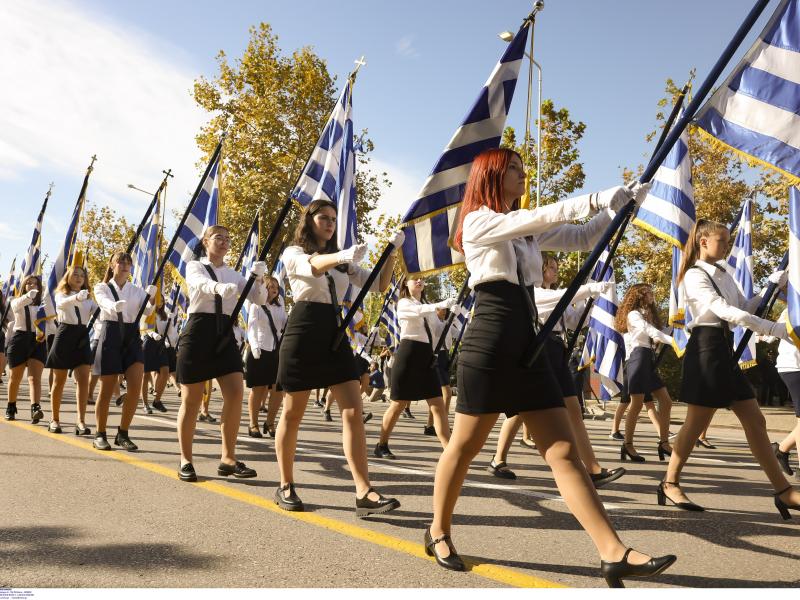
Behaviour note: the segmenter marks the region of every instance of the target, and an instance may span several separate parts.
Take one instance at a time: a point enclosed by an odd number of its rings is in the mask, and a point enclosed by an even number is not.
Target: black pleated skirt
[[[390,396],[392,401],[415,401],[441,397],[442,393],[436,366],[433,360],[433,353],[430,343],[405,339],[401,339],[395,358],[392,371]]]
[[[245,380],[248,388],[274,385],[277,380],[279,357],[279,351],[268,351],[262,350],[259,358],[255,359],[251,351],[248,350],[245,361]]]
[[[47,358],[47,347],[46,342],[36,342],[36,332],[20,331],[15,331],[10,338],[6,351],[7,363],[10,369],[26,363],[30,358],[45,363]]]
[[[83,365],[92,365],[92,360],[89,336],[86,325],[60,323],[47,357],[46,367],[53,369],[74,369]]]
[[[574,379],[569,364],[569,358],[567,354],[567,349],[562,339],[558,336],[553,334],[547,338],[545,345],[545,349],[554,374],[557,380],[563,397],[577,396],[577,392]]]
[[[732,358],[732,335],[729,329],[704,326],[699,326],[692,329],[683,359],[682,370],[682,379],[679,399],[685,403],[714,408],[726,408],[731,406],[733,402],[755,398],[755,394],[749,382],[739,366]]]
[[[534,337],[533,325],[524,300],[522,287],[508,282],[500,281],[476,285],[476,300],[473,318],[464,336],[458,362],[458,393],[456,411],[465,414],[486,414],[505,413],[508,417],[523,412],[564,407],[562,391],[550,363],[547,351],[542,351],[529,369],[523,364]]]
[[[119,374],[124,374],[134,363],[143,363],[144,359],[138,324],[134,323],[124,323],[122,329],[117,321],[103,321],[103,328],[95,352],[92,373],[99,376]]]
[[[233,332],[229,331],[225,338],[225,344],[218,354],[216,350],[217,343],[221,339],[217,332],[217,319],[214,313],[191,313],[188,318],[179,338],[177,357],[177,379],[179,383],[190,384],[202,382],[236,372],[242,373],[243,369],[242,359]]]
[[[319,389],[352,380],[358,381],[359,377],[357,364],[346,335],[335,350],[331,349],[338,327],[332,304],[301,301],[295,303],[288,320],[279,353],[278,382],[284,390],[289,392]]]
[[[450,376],[449,372],[450,370],[449,353],[446,348],[442,348],[437,355],[436,369],[438,381],[439,381],[440,387],[450,385]]]
[[[144,368],[144,372],[157,372],[163,367],[169,366],[169,356],[165,345],[162,341],[158,341],[150,336],[146,336],[143,342]]]
[[[655,367],[655,356],[652,349],[648,347],[638,347],[633,349],[631,355],[625,362],[625,377],[628,394],[649,394],[656,390],[663,388],[664,384],[659,376]]]

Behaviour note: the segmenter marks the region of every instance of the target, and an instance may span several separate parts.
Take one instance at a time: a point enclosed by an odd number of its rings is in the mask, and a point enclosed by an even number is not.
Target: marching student
[[[98,305],[89,296],[89,284],[87,272],[81,266],[71,266],[67,270],[55,290],[55,302],[59,326],[46,361],[46,366],[54,373],[54,379],[50,392],[52,416],[48,431],[61,434],[60,417],[60,407],[64,388],[70,369],[77,386],[77,420],[75,428],[75,435],[89,435],[92,431],[84,424],[89,393],[89,380],[92,360],[89,336],[87,324]]]
[[[800,352],[795,344],[791,341],[781,340],[778,349],[778,354],[775,366],[781,379],[785,384],[789,392],[797,419],[794,429],[779,443],[773,443],[772,446],[779,463],[784,472],[788,475],[794,475],[796,479],[800,481],[800,470],[795,474],[790,466],[790,456],[792,448],[797,448],[800,443]],[[788,322],[788,312],[785,308],[777,321],[783,323]]]
[[[276,386],[269,399],[267,416],[264,425],[264,435],[269,433],[274,437],[274,422],[282,401],[282,391],[276,384],[277,379],[279,348],[282,333],[286,325],[287,315],[279,294],[279,281],[273,277],[268,277],[266,285],[267,291],[267,302],[261,305],[248,303],[247,337],[249,348],[246,354],[245,367],[246,384],[250,390],[248,398],[249,418],[249,437],[259,438],[263,437],[259,427],[258,418],[259,408],[264,402],[271,387]]]
[[[367,399],[370,402],[374,402],[380,399],[385,403],[386,399],[384,393],[386,386],[383,374],[380,370],[378,362],[373,361],[370,363],[369,376],[369,386],[368,393],[369,395]]]
[[[599,296],[609,291],[614,284],[610,282],[591,282],[580,287],[574,298],[576,305],[569,307],[549,338],[544,342],[550,365],[557,379],[573,431],[578,454],[595,488],[599,488],[625,475],[625,468],[608,469],[600,466],[593,449],[589,436],[583,421],[583,415],[569,361],[565,337],[568,331],[577,327],[585,305],[586,298]],[[534,290],[539,319],[542,323],[547,319],[566,290],[556,288],[558,277],[558,262],[555,256],[549,254],[542,257],[542,284]],[[496,452],[487,470],[499,478],[516,479],[515,473],[509,469],[506,461],[509,449],[523,421],[519,414],[506,419],[501,428]]]
[[[21,295],[11,300],[10,304],[14,319],[13,332],[7,342],[6,353],[8,366],[11,371],[8,387],[8,403],[5,414],[5,420],[15,420],[17,411],[16,402],[18,392],[26,367],[28,372],[29,393],[31,394],[31,422],[36,425],[44,416],[40,406],[41,390],[41,378],[46,358],[46,342],[37,340],[37,329],[35,323],[37,309],[42,300],[42,285],[40,276],[31,275],[24,279],[20,287]]]
[[[216,423],[217,419],[209,413],[209,408],[211,396],[215,388],[212,387],[212,380],[207,380],[204,384],[202,390],[202,396],[199,410],[199,414],[197,418],[198,422]]]
[[[5,374],[6,358],[5,352],[6,342],[6,331],[8,324],[8,316],[6,313],[6,299],[0,290],[0,320],[5,316],[4,320],[0,324],[0,383],[2,383],[2,378]]]
[[[243,394],[243,367],[240,349],[232,332],[225,330],[237,301],[247,282],[239,272],[225,265],[224,258],[230,248],[229,230],[220,224],[207,227],[197,249],[198,259],[187,263],[186,271],[189,299],[188,318],[179,338],[177,357],[177,377],[181,387],[181,404],[178,415],[178,433],[181,455],[178,475],[182,481],[198,481],[192,461],[193,441],[199,409],[203,400],[205,386],[213,379],[217,380],[223,399],[223,405],[220,423],[222,438],[221,458],[217,470],[217,475],[244,478],[255,477],[258,473],[234,457],[241,415]],[[258,305],[266,302],[267,294],[264,284],[265,263],[257,260],[251,268],[256,280],[248,295],[250,301]],[[224,343],[221,352],[217,352],[217,343]]]
[[[428,304],[424,296],[424,281],[420,278],[407,278],[401,289],[397,306],[397,315],[400,326],[400,342],[396,355],[391,386],[391,401],[383,417],[379,440],[374,450],[374,455],[379,458],[395,458],[388,445],[389,439],[400,415],[413,401],[426,400],[432,414],[436,434],[443,448],[447,445],[450,435],[450,428],[443,398],[439,376],[433,353],[439,337],[434,337],[432,323],[436,318],[436,309],[449,309],[457,304],[456,298],[449,298],[435,304]]]
[[[162,295],[160,305],[157,301],[155,329],[148,331],[143,337],[144,370],[145,374],[157,373],[153,384],[154,398],[151,406],[148,402],[148,395],[149,391],[146,385],[142,386],[142,395],[143,407],[146,414],[152,414],[154,408],[162,413],[168,412],[161,399],[170,375],[170,356],[167,346],[166,338],[171,321],[171,315],[166,312]]]
[[[655,355],[651,345],[652,341],[672,346],[673,340],[671,336],[660,330],[660,320],[654,300],[652,288],[647,284],[635,284],[628,289],[615,317],[615,329],[624,336],[626,357],[624,368],[626,388],[630,400],[625,423],[624,442],[620,449],[620,460],[629,459],[634,462],[645,462],[645,458],[636,452],[633,442],[633,438],[639,415],[644,404],[660,438],[657,447],[659,459],[662,461],[672,453],[669,443],[669,430],[672,400],[655,367]],[[653,398],[658,401],[658,410],[654,409]],[[646,402],[646,395],[650,395],[650,402]]]
[[[449,418],[450,406],[452,398],[452,389],[450,385],[450,353],[456,339],[456,328],[454,323],[446,332],[442,347],[436,357],[436,369],[445,408],[445,415]],[[431,327],[433,336],[434,349],[443,333],[448,317],[448,310],[439,307],[436,311],[436,318],[431,318]],[[427,422],[423,430],[424,435],[436,436],[433,412],[429,409]],[[461,307],[456,305],[452,308],[458,315],[462,312]]]
[[[129,438],[129,428],[134,416],[142,386],[144,362],[141,340],[139,336],[139,325],[135,320],[142,303],[147,300],[144,314],[149,316],[154,307],[156,288],[151,284],[144,290],[129,281],[132,267],[132,257],[124,251],[117,251],[112,256],[103,282],[94,286],[94,297],[101,310],[100,318],[103,326],[91,372],[100,376],[100,390],[95,406],[97,430],[93,443],[97,450],[111,450],[107,439],[106,428],[111,397],[118,386],[120,375],[125,375],[126,387],[119,427],[113,443],[130,452],[136,451],[139,447]]]
[[[438,462],[434,486],[434,518],[425,535],[425,549],[444,568],[463,571],[465,566],[451,542],[452,514],[470,463],[483,446],[500,413],[517,414],[528,424],[539,450],[553,472],[561,496],[594,543],[601,557],[601,572],[610,586],[619,587],[625,577],[648,577],[662,572],[677,559],[674,555],[652,558],[625,546],[619,538],[577,453],[574,433],[557,378],[553,372],[546,352],[541,352],[530,368],[525,365],[537,318],[532,286],[541,284],[542,268],[541,249],[585,250],[603,233],[612,218],[607,209],[618,210],[634,198],[634,193],[623,187],[562,201],[531,210],[517,210],[525,188],[525,175],[520,155],[509,149],[490,149],[479,154],[472,163],[455,237],[455,246],[463,252],[476,298],[472,321],[463,338],[458,367],[459,392],[452,436]],[[584,225],[561,225],[599,211],[599,215]],[[636,201],[642,200],[649,186],[641,186]]]
[[[761,299],[758,295],[748,302],[741,294],[733,278],[718,261],[725,259],[729,246],[729,232],[725,225],[699,218],[690,232],[676,281],[685,288],[686,305],[693,317],[688,327],[690,335],[683,359],[680,399],[688,405],[686,419],[673,443],[673,449],[665,477],[657,488],[657,501],[662,506],[668,500],[679,508],[692,511],[703,511],[702,507],[690,501],[680,486],[680,476],[700,434],[708,425],[717,409],[730,408],[742,424],[750,449],[775,490],[774,503],[784,519],[790,518],[789,509],[800,510],[800,492],[793,490],[784,475],[769,440],[765,419],[757,403],[753,390],[738,364],[733,359],[731,328],[738,325],[763,335],[769,335],[790,341],[785,325],[754,316],[751,312],[757,307]],[[786,273],[778,272],[770,275],[770,282],[780,283]]]
[[[287,324],[279,355],[278,382],[285,391],[283,412],[277,428],[276,451],[281,477],[280,485],[275,494],[275,501],[282,509],[295,511],[303,510],[303,503],[295,492],[294,463],[298,431],[312,389],[329,387],[337,402],[341,413],[343,434],[343,447],[356,489],[356,514],[360,517],[392,511],[401,505],[396,499],[384,497],[370,486],[358,369],[346,335],[336,347],[332,347],[341,323],[340,304],[350,282],[363,289],[370,272],[358,266],[366,251],[366,245],[360,244],[339,251],[335,239],[337,213],[335,204],[325,200],[314,200],[304,209],[294,235],[293,244],[285,250],[282,256],[295,302]],[[392,252],[372,287],[372,291],[385,291],[390,283],[396,252]],[[396,251],[404,240],[403,232],[397,232],[391,241]]]

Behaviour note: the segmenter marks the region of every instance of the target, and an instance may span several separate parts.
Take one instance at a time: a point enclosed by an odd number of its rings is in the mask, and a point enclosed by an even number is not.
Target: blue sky
[[[177,176],[169,191],[174,206],[186,200],[197,182],[196,153],[193,136],[205,118],[189,98],[193,78],[215,75],[215,56],[221,48],[233,59],[241,54],[248,40],[247,28],[263,20],[271,24],[285,53],[307,44],[328,61],[329,70],[342,80],[360,54],[369,64],[361,71],[354,95],[355,127],[367,128],[376,145],[375,165],[388,171],[394,183],[380,209],[393,214],[404,212],[505,47],[497,32],[517,28],[532,4],[522,0],[366,2],[276,1],[114,1],[11,0],[3,5],[0,21],[0,76],[6,85],[0,102],[0,275],[5,279],[12,256],[25,253],[39,205],[50,180],[56,185],[43,236],[44,251],[53,254],[62,237],[90,155],[99,155],[89,197],[98,204],[109,204],[136,222],[148,199],[125,188],[128,182],[150,190],[157,186],[161,168],[171,167]],[[580,151],[587,175],[587,192],[620,183],[620,167],[641,163],[651,150],[643,136],[653,127],[656,104],[668,75],[682,82],[694,66],[702,80],[752,5],[754,0],[659,1],[641,0],[547,0],[535,29],[535,54],[544,71],[544,94],[588,125]],[[524,82],[521,78],[508,124],[521,128],[524,116]],[[736,57],[745,51],[775,6],[773,1]]]

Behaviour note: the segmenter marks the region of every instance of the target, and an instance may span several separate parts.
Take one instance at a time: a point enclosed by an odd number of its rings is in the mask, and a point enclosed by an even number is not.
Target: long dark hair
[[[413,279],[408,277],[402,284],[400,288],[399,294],[399,298],[411,298],[412,296],[408,288],[408,283]],[[426,297],[424,287],[420,297],[420,302],[424,304],[428,303]]]
[[[113,266],[115,262],[120,262],[122,261],[129,262],[132,266],[133,262],[131,255],[123,250],[119,250],[113,253],[109,261],[108,267],[103,279],[104,282],[107,283],[113,278]]]
[[[615,327],[618,332],[623,334],[628,332],[627,321],[628,314],[633,310],[639,311],[648,322],[660,330],[661,322],[655,304],[646,300],[648,293],[652,292],[652,288],[649,284],[641,283],[632,286],[628,289],[615,317]]]
[[[676,285],[680,285],[688,269],[694,265],[699,258],[700,248],[700,239],[706,237],[724,232],[728,233],[728,229],[725,225],[706,219],[698,219],[690,231],[686,244],[683,249],[683,255],[676,280]]]
[[[28,275],[22,282],[20,287],[21,295],[26,293],[26,287],[29,281],[34,280],[37,284],[37,288],[38,292],[34,299],[33,298],[32,304],[37,305],[41,304],[42,298],[42,280],[40,276],[34,275]]]
[[[305,253],[310,254],[318,253],[321,254],[329,254],[339,251],[335,235],[326,243],[325,247],[321,249],[313,232],[314,225],[313,220],[314,215],[319,212],[322,208],[328,207],[332,209],[336,212],[336,205],[328,200],[318,199],[311,202],[304,210],[294,233],[292,244],[301,247]]]
[[[281,306],[280,287],[280,282],[276,277],[272,276],[268,276],[266,279],[265,285],[267,285],[271,282],[274,281],[278,287],[279,292],[271,302],[272,305]]]

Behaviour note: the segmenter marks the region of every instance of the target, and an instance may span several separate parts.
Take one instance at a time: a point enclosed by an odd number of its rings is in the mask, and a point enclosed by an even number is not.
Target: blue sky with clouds
[[[389,213],[403,213],[504,49],[496,33],[517,27],[530,9],[530,1],[443,0],[369,1],[174,1],[10,0],[0,8],[0,78],[6,84],[0,100],[0,274],[4,278],[13,255],[25,253],[39,205],[50,180],[57,184],[43,235],[45,253],[59,245],[89,157],[96,152],[99,158],[89,191],[93,202],[110,205],[137,221],[148,199],[126,188],[127,182],[153,190],[162,168],[171,167],[177,176],[170,189],[170,202],[183,203],[196,185],[198,156],[193,137],[205,117],[192,103],[190,92],[194,77],[215,75],[215,56],[221,48],[232,58],[240,55],[248,40],[247,28],[263,20],[272,24],[284,52],[311,44],[341,81],[362,53],[369,64],[360,73],[354,97],[355,127],[368,129],[376,145],[375,166],[388,171],[394,183],[380,208]],[[693,66],[703,78],[752,5],[754,0],[608,0],[548,0],[536,23],[535,53],[544,70],[544,94],[588,125],[580,147],[587,174],[586,190],[602,189],[620,182],[620,167],[641,163],[650,150],[645,141],[667,76],[683,81]],[[524,92],[519,86],[508,124],[521,128],[524,115]],[[737,58],[755,37],[768,15],[764,14]]]

